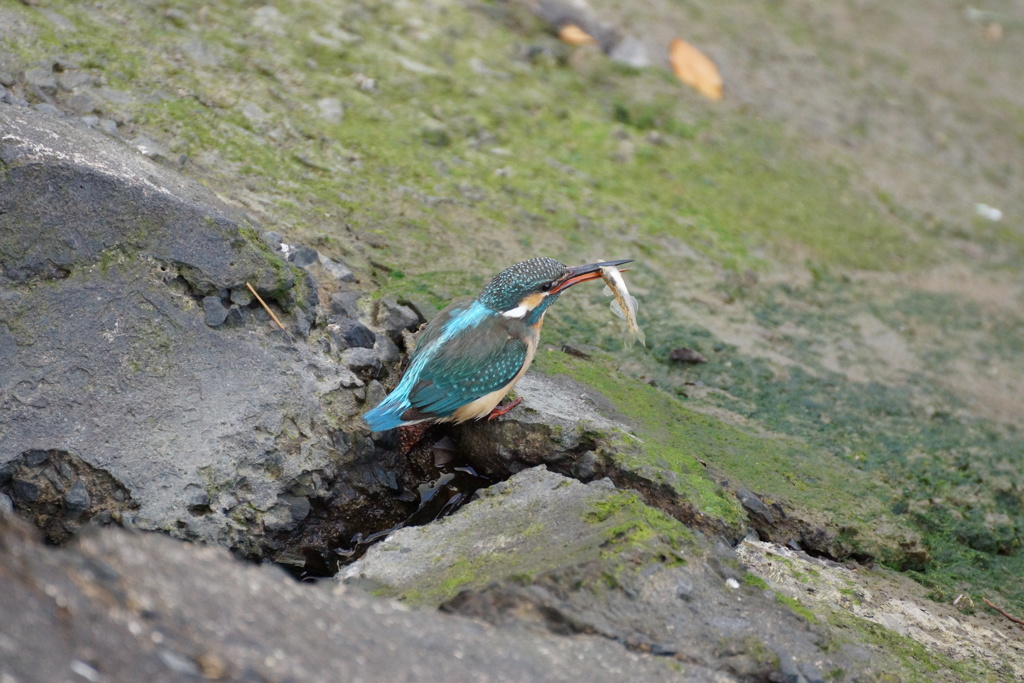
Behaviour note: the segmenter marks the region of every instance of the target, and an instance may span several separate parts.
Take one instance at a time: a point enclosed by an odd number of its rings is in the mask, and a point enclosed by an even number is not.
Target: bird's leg
[[[488,421],[490,421],[498,417],[507,413],[523,402],[523,397],[518,397],[510,403],[503,406],[496,406],[487,417]]]

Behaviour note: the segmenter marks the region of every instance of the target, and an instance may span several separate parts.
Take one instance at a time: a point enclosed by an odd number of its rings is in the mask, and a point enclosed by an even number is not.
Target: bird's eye
[[[545,292],[549,291],[552,287],[552,283],[546,283],[542,285],[540,289]]]

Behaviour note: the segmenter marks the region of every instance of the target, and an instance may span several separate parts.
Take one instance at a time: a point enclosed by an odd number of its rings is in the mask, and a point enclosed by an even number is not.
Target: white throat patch
[[[516,307],[507,311],[502,312],[502,315],[509,318],[522,318],[532,309],[528,309],[525,305],[520,305]]]

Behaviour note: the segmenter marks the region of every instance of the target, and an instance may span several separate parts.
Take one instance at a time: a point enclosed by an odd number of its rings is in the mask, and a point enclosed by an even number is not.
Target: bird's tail
[[[363,418],[373,431],[380,432],[396,428],[402,425],[403,421],[401,417],[401,413],[384,402],[364,414]]]

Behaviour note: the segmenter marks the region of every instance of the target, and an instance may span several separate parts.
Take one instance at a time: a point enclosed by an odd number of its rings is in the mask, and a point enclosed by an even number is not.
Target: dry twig
[[[1024,628],[1024,620],[1013,616],[994,604],[986,598],[982,598],[986,604],[998,612],[1007,619],[1023,628]]]
[[[246,282],[247,287],[279,327],[284,331],[285,327],[252,286],[250,283]]]

